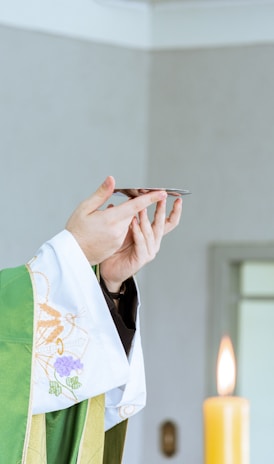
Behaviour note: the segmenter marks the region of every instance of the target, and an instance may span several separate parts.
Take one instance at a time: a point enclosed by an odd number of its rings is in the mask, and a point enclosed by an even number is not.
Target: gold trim
[[[105,395],[101,394],[88,400],[88,407],[83,431],[78,455],[77,464],[103,464],[104,446],[104,439],[105,435],[104,428],[105,402]]]

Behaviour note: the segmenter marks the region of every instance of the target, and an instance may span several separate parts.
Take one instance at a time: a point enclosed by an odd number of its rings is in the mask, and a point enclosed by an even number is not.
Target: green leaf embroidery
[[[49,394],[54,394],[55,396],[59,396],[62,392],[62,388],[58,382],[56,381],[52,381],[50,380],[49,382],[50,386],[49,390]]]
[[[66,379],[66,383],[68,386],[69,387],[75,390],[76,389],[80,388],[81,384],[78,379],[78,376],[73,376],[75,377],[67,377]]]

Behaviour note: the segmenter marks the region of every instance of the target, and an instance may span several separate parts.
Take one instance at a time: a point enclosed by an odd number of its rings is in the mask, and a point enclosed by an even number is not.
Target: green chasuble
[[[33,360],[33,341],[35,320],[34,315],[34,299],[31,279],[26,265],[17,268],[0,271],[0,336],[1,364],[2,370],[0,378],[1,411],[0,416],[0,464],[118,464],[122,463],[122,457],[127,421],[120,423],[104,434],[104,394],[83,402],[64,410],[35,416],[31,416],[31,375]]]

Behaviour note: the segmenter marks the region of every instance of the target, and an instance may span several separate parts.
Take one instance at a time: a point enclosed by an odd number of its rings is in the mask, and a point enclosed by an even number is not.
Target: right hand
[[[150,220],[147,213],[147,209],[140,210],[138,217],[134,217],[129,230],[122,247],[115,252],[112,256],[100,264],[100,273],[107,287],[110,292],[118,292],[123,282],[135,274],[146,264],[155,258],[160,249],[161,243],[164,236],[172,231],[179,223],[182,210],[182,199],[178,198],[173,202],[173,207],[169,215],[166,214],[166,200],[162,200],[157,203],[154,214],[154,218]]]
[[[126,201],[120,205],[111,207],[104,210],[98,210],[112,195],[115,187],[115,179],[109,175],[104,182],[93,195],[81,203],[72,214],[66,225],[66,229],[70,231],[77,241],[91,265],[98,264],[110,257],[121,247],[128,233],[129,227],[133,219],[138,213],[146,208],[150,205],[158,202],[166,198],[167,194],[163,191],[154,191]]]

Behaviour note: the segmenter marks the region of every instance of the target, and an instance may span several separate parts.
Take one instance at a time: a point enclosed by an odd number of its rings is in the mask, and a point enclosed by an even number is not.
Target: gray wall
[[[0,58],[1,62],[0,85],[0,180],[2,195],[0,199],[1,220],[0,267],[17,265],[25,262],[33,256],[39,246],[46,240],[62,230],[69,215],[78,202],[92,193],[108,174],[113,174],[119,186],[144,185],[147,171],[147,116],[149,57],[145,52],[139,52],[5,27],[0,27]],[[140,463],[140,417],[132,423],[128,439],[129,455],[126,459],[130,464]]]
[[[159,424],[168,417],[179,424],[180,454],[169,461],[173,463],[202,464],[202,431],[201,408],[203,399],[208,393],[206,389],[206,360],[210,334],[207,330],[209,309],[208,285],[210,269],[208,269],[208,246],[214,242],[255,242],[274,240],[274,206],[273,183],[274,157],[274,64],[274,46],[269,46],[164,52],[154,52],[151,58],[150,128],[149,133],[149,180],[161,184],[189,188],[194,194],[185,198],[182,224],[172,236],[166,238],[166,245],[157,259],[150,267],[146,290],[146,325],[150,331],[145,343],[149,394],[145,425],[145,436],[153,429],[154,438],[145,444],[145,463],[161,464],[167,462],[151,444],[157,442]]]
[[[30,258],[41,243],[61,229],[73,207],[96,187],[107,174],[113,174],[120,185],[160,184],[192,189],[193,195],[185,198],[182,224],[172,235],[165,238],[162,251],[140,276],[143,302],[143,326],[148,385],[148,405],[144,413],[132,420],[124,464],[161,464],[168,461],[159,454],[159,424],[168,417],[175,420],[179,428],[180,450],[177,456],[168,460],[172,463],[200,464],[202,460],[202,401],[206,394],[206,367],[208,298],[208,246],[214,241],[272,241],[274,225],[272,185],[274,135],[272,128],[274,105],[273,79],[274,75],[274,46],[153,52],[130,50],[1,27],[0,32],[0,49],[1,65],[0,84],[1,210],[0,266],[16,265]]]
[[[1,190],[6,193],[0,199],[2,231],[2,239],[0,245],[0,262],[2,266],[25,261],[45,239],[53,235],[62,228],[68,215],[76,204],[95,189],[108,174],[114,175],[120,185],[143,183],[146,170],[146,120],[143,112],[147,104],[148,58],[145,53],[129,51],[109,46],[104,46],[41,34],[0,27],[0,56],[1,60],[0,89],[1,167],[0,174]]]

